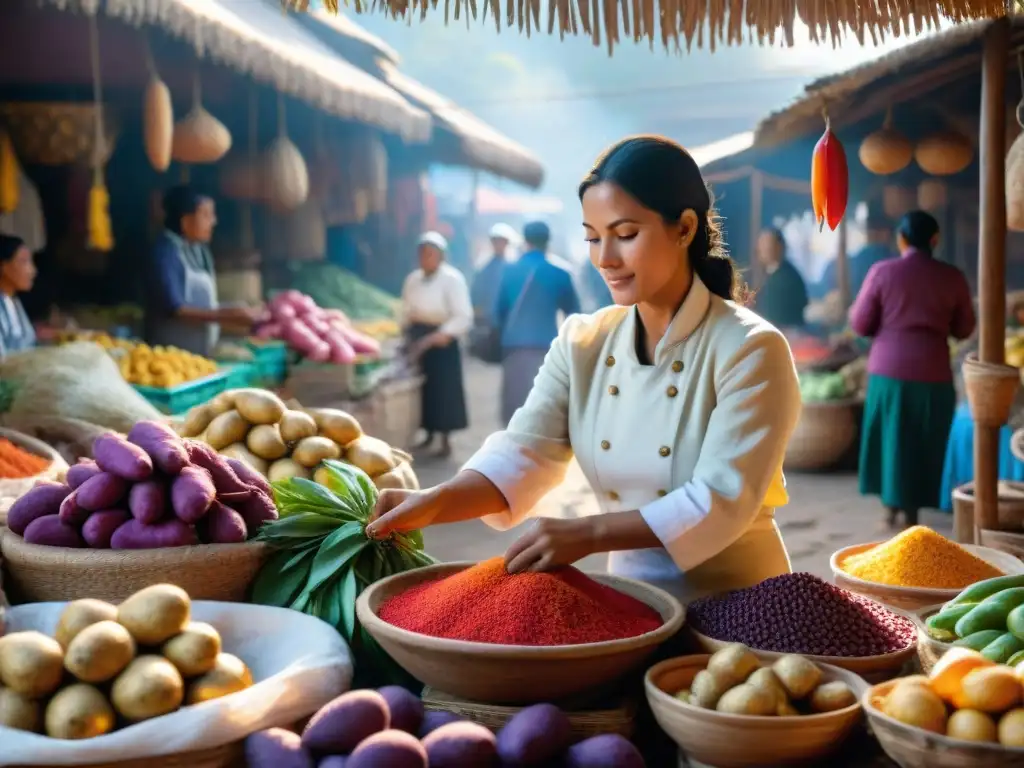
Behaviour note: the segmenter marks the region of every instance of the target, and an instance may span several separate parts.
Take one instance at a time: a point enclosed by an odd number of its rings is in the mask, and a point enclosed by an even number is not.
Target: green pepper
[[[944,606],[943,610],[952,606],[964,603],[973,604],[979,603],[985,599],[1000,592],[1011,588],[1024,587],[1024,574],[1017,574],[997,577],[978,582],[964,589],[959,595]]]
[[[961,604],[943,608],[940,612],[929,617],[925,623],[930,634],[938,639],[943,639],[937,635],[955,635],[955,624],[963,617],[972,610],[974,604]]]
[[[987,629],[999,629],[1006,632],[1008,614],[1015,608],[1024,604],[1024,587],[1017,587],[1003,590],[986,598],[958,621],[955,626],[955,632],[960,637],[965,637],[976,632]]]
[[[1001,637],[1006,632],[996,629],[989,629],[980,631],[971,635],[962,638],[952,644],[956,647],[965,647],[976,651],[980,651],[993,642]]]
[[[986,658],[998,664],[1006,663],[1014,654],[1024,651],[1024,642],[1008,632],[1006,632],[981,650],[981,654]]]

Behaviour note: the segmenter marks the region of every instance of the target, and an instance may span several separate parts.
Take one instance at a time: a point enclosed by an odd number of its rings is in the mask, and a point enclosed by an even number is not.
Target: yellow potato
[[[63,661],[64,651],[56,640],[36,631],[23,631],[0,637],[0,683],[18,693],[33,699],[45,698],[59,688],[64,672]]]
[[[277,424],[282,418],[286,410],[284,403],[274,394],[266,390],[256,389],[241,389],[236,392],[234,398],[235,409],[251,424]]]
[[[139,721],[161,716],[174,711],[181,706],[184,696],[184,682],[177,668],[169,661],[161,656],[139,656],[116,679],[111,690],[112,701],[115,709],[121,716],[130,721]]]
[[[115,621],[105,621],[90,625],[80,632],[71,642],[66,650],[64,661],[65,669],[81,681],[87,683],[103,683],[113,678],[125,669],[134,657],[136,652],[135,642],[126,628]]]
[[[316,423],[310,415],[304,412],[295,410],[286,410],[279,423],[280,436],[287,443],[293,443],[308,437],[316,436],[318,429]]]
[[[246,447],[255,455],[270,462],[284,457],[288,451],[288,447],[283,439],[277,424],[257,424],[249,432],[246,438]]]
[[[53,697],[46,708],[45,717],[45,728],[47,736],[57,739],[75,740],[93,738],[111,732],[115,725],[115,714],[109,702],[97,688],[86,684],[74,684],[62,690]]]
[[[317,436],[303,439],[292,450],[292,459],[299,464],[309,469],[313,469],[326,459],[338,459],[341,455],[341,450],[337,443],[325,437]]]
[[[215,450],[220,450],[230,445],[244,441],[250,428],[250,424],[235,410],[230,410],[215,417],[206,429],[207,441]]]
[[[117,619],[131,634],[140,645],[159,645],[183,631],[189,622],[191,605],[187,593],[179,587],[169,584],[158,584],[143,589],[128,598],[119,605]]]
[[[220,698],[240,691],[252,686],[253,680],[251,672],[245,664],[237,657],[230,654],[222,653],[217,656],[213,669],[199,678],[190,686],[187,696],[186,703],[192,705]]]
[[[0,688],[0,725],[13,729],[34,732],[39,730],[42,720],[42,710],[39,702],[16,692],[8,688]]]
[[[115,621],[117,616],[117,608],[113,604],[98,600],[87,598],[69,602],[61,613],[55,633],[55,638],[62,647],[66,649],[73,638],[85,628],[93,624],[103,621]]]
[[[204,622],[191,622],[183,632],[167,641],[161,649],[162,655],[174,664],[184,678],[199,676],[211,671],[215,666],[221,650],[221,638],[215,628]]]

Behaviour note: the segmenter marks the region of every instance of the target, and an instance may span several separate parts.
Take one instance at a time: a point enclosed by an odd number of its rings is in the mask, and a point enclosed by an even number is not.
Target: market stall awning
[[[155,26],[193,46],[198,57],[211,59],[340,118],[368,124],[412,142],[427,141],[431,133],[431,119],[428,113],[412,104],[392,88],[347,61],[286,15],[275,0],[104,0],[44,0],[61,9],[90,13],[101,12],[112,18],[138,26]]]

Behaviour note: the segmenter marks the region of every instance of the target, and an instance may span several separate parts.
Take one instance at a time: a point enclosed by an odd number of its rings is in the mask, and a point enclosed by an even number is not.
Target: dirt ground
[[[829,559],[832,552],[845,546],[882,539],[890,534],[884,524],[882,511],[876,500],[859,496],[855,474],[848,473],[816,474],[787,473],[787,479],[791,500],[788,506],[778,511],[777,516],[795,570],[811,572],[824,578],[830,577]],[[490,433],[499,428],[500,370],[471,359],[466,368],[466,385],[471,427],[453,438],[454,455],[448,460],[418,459],[415,465],[423,487],[438,483],[453,475]],[[433,527],[426,531],[426,548],[433,556],[446,561],[482,559],[501,554],[517,535],[515,531],[498,533],[479,521]],[[550,493],[536,514],[557,517],[574,517],[596,513],[596,504],[580,468],[574,463],[564,484]],[[921,522],[947,535],[951,533],[951,516],[937,512],[923,512]],[[580,564],[587,570],[604,570],[605,557],[591,557]]]

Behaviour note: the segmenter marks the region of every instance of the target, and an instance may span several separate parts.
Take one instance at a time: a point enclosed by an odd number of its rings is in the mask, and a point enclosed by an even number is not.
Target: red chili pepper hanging
[[[815,217],[819,224],[819,231],[823,230],[824,224],[828,223],[830,230],[835,230],[844,216],[848,200],[848,169],[844,148],[836,136],[831,132],[829,117],[825,115],[825,130],[815,147],[812,160],[811,179],[812,205]]]

